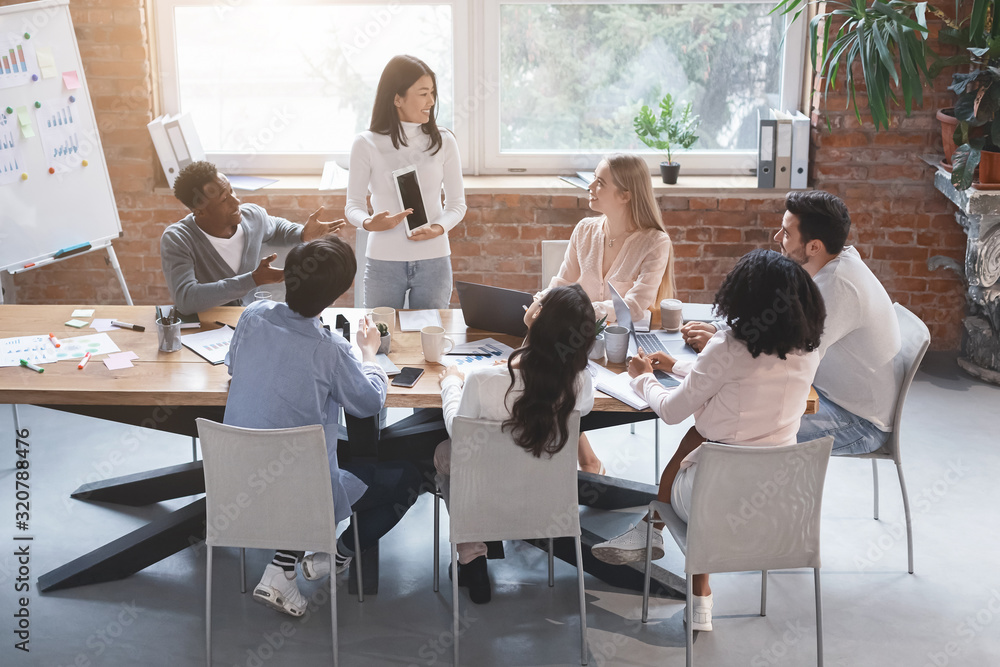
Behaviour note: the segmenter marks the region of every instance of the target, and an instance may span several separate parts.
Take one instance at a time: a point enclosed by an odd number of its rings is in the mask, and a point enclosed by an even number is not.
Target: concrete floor
[[[905,470],[914,516],[916,571],[907,575],[901,499],[892,464],[881,462],[881,521],[872,520],[871,463],[836,459],[829,467],[823,515],[823,578],[826,666],[1000,665],[1000,518],[1000,488],[995,481],[1000,465],[1000,388],[973,381],[958,370],[951,354],[930,354],[912,387],[904,423]],[[191,460],[191,440],[22,405],[19,423],[30,431],[30,592],[14,593],[18,577],[14,521],[13,423],[10,409],[0,407],[0,433],[4,433],[0,493],[5,511],[0,554],[0,665],[115,665],[182,666],[204,664],[204,548],[191,548],[122,581],[41,594],[34,589],[36,577],[184,503],[183,499],[140,509],[71,500],[68,494],[83,482]],[[341,582],[338,591],[341,662],[345,665],[450,665],[451,589],[443,567],[441,592],[431,591],[432,501],[425,495],[383,542],[381,590],[360,605]],[[475,606],[463,595],[462,663],[469,665],[578,665],[579,659],[575,569],[557,560],[555,588],[546,587],[545,555],[532,547],[509,542],[507,559],[490,563],[495,595],[489,605]],[[811,665],[816,658],[812,576],[808,570],[771,573],[767,617],[759,618],[759,573],[714,575],[716,631],[697,635],[695,655],[699,665]],[[315,612],[297,620],[275,613],[239,593],[237,551],[216,550],[214,665],[329,665],[330,637],[326,583],[299,582],[304,593],[316,602]],[[590,665],[683,665],[682,601],[654,600],[649,625],[639,623],[640,597],[608,585],[586,576]],[[653,479],[652,422],[646,422],[631,436],[626,426],[607,430],[591,439],[613,475],[649,482]],[[12,619],[22,595],[29,596],[30,653],[16,650]],[[661,428],[663,462],[689,424]],[[248,576],[251,588],[271,554],[248,551]],[[621,511],[605,519],[625,529],[636,514]],[[668,536],[666,562],[681,568],[682,559]]]

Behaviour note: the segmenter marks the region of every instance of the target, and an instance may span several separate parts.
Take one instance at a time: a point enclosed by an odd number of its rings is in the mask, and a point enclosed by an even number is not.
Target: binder
[[[792,118],[792,152],[790,189],[802,189],[807,188],[810,136],[810,118],[800,111],[796,111]]]
[[[761,117],[759,111],[758,114],[759,133],[758,142],[757,187],[770,189],[775,187],[774,174],[774,149],[776,120]]]
[[[165,175],[168,186],[172,187],[180,169],[172,149],[163,124],[164,116],[159,116],[146,125],[149,132],[156,152]]]
[[[164,118],[163,125],[177,164],[180,169],[196,161],[205,160],[205,154],[196,130],[190,113],[186,112]]]
[[[774,188],[787,190],[791,188],[791,162],[792,136],[791,115],[772,108],[771,112],[776,121],[775,140],[775,177]]]

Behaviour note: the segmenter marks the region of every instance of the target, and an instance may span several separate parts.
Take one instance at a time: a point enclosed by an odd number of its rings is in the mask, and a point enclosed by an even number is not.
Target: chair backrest
[[[930,343],[930,336],[928,328],[916,315],[897,302],[893,306],[900,329],[901,347],[893,361],[897,389],[892,424],[892,433],[885,447],[896,462],[900,462],[899,436],[903,406],[911,384]]]
[[[454,543],[508,539],[534,539],[580,535],[577,465],[580,413],[574,410],[569,416],[567,441],[563,449],[550,458],[544,454],[539,459],[517,446],[510,433],[501,429],[502,422],[456,417],[452,427],[450,498],[450,541]]]
[[[553,277],[558,274],[560,268],[569,244],[569,240],[543,240],[541,244],[542,262],[542,278],[541,289],[547,288]]]
[[[197,424],[203,452],[206,489],[206,543],[210,546],[227,546],[332,552],[336,544],[336,526],[331,481],[324,432],[320,425],[268,430],[234,427],[199,418]]]
[[[832,435],[814,441],[779,447],[734,446],[708,442],[701,446],[694,478],[687,534],[686,571],[695,574],[820,566],[820,515],[825,476],[833,441]]]

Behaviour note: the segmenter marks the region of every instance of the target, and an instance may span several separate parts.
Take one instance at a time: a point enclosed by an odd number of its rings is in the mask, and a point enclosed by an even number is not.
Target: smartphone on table
[[[417,382],[424,372],[424,369],[413,367],[404,367],[400,370],[399,374],[394,377],[391,384],[395,386],[408,387],[413,387]]]

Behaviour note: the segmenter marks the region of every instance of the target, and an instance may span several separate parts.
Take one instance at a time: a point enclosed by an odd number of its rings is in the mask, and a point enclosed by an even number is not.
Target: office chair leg
[[[685,608],[686,630],[686,667],[693,667],[693,616],[692,612],[693,602],[693,574],[687,572],[686,579],[686,604]]]
[[[879,520],[879,485],[878,478],[877,459],[872,459],[873,480],[874,488],[874,519]]]
[[[630,433],[631,435],[635,435],[636,429],[634,421],[630,426]]]
[[[356,575],[358,592],[358,599],[359,603],[364,602],[362,567],[362,555],[360,545],[358,527],[358,518],[357,513],[352,513],[352,522],[354,542]]]
[[[906,524],[908,556],[908,572],[913,575],[914,569],[913,545],[912,534],[911,515],[909,501],[901,464],[897,463],[897,471],[903,498],[905,520]]]
[[[339,663],[339,642],[338,633],[336,583],[336,575],[329,577],[331,608],[332,651],[333,653],[333,666],[338,667]],[[361,593],[361,589],[359,584],[359,596]],[[356,549],[359,543],[355,542]]]
[[[18,407],[16,404],[11,404],[12,412],[14,427],[16,433],[20,431]]]
[[[822,602],[820,576],[819,568],[814,568],[816,607],[817,631],[817,648],[818,654],[817,661],[818,667],[823,667],[823,627]]]
[[[198,458],[197,457],[197,437],[192,435],[192,462],[197,462]]]
[[[659,431],[659,419],[654,421],[654,478],[654,485],[659,483],[660,467]]]
[[[760,616],[766,616],[766,605],[767,583],[767,570],[762,570],[761,593],[761,607]]]
[[[554,542],[553,538],[548,538],[548,583],[549,587],[554,587]]]
[[[459,617],[458,566],[457,545],[453,543],[450,545],[451,555],[451,566],[453,574],[452,585],[453,618],[452,629],[454,642],[453,663],[455,667],[459,667]]]
[[[650,588],[651,566],[652,542],[653,518],[653,510],[648,510],[646,518],[647,526],[645,566],[644,571],[644,586],[643,591],[642,614],[641,618],[642,623],[646,623],[648,618],[649,588]]]
[[[209,546],[207,550],[206,581],[206,651],[207,667],[211,667],[212,657],[212,643],[211,620],[212,616],[211,612],[212,604],[212,575],[213,553],[213,547]]]
[[[244,594],[246,593],[246,579],[245,556],[245,548],[240,547],[240,565],[241,587],[241,593]]]
[[[587,629],[586,610],[584,579],[584,575],[581,540],[580,536],[575,536],[575,551],[577,567],[577,572],[580,612],[581,636],[581,665],[588,665]]]
[[[439,552],[440,514],[441,490],[436,484],[434,492],[434,525],[433,548],[434,567],[433,572],[433,588],[434,592],[439,592],[439,572],[440,556]]]

